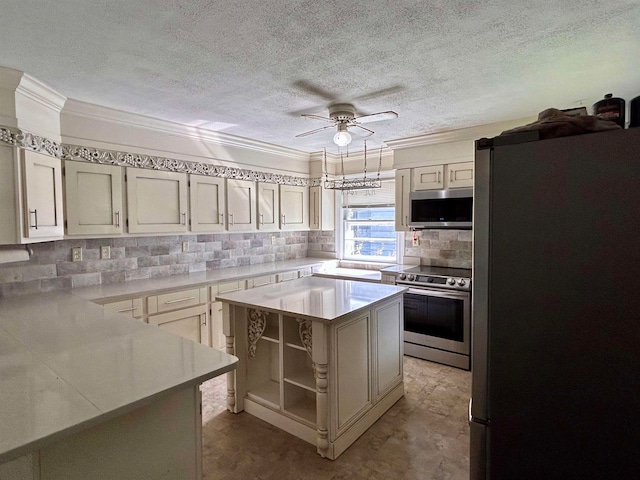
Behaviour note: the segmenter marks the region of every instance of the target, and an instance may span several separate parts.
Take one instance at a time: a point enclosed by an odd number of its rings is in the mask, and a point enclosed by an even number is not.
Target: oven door
[[[424,288],[409,288],[404,295],[404,341],[466,355],[470,355],[470,293],[435,290]]]

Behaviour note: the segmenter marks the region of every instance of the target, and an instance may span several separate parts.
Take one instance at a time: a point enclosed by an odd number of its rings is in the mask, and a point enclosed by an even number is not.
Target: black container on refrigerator
[[[629,128],[640,127],[640,95],[630,101],[629,112],[630,110],[630,119]]]
[[[597,102],[593,105],[593,114],[603,120],[607,120],[612,121],[619,125],[621,128],[625,128],[625,100],[617,97],[613,97],[611,93],[606,94],[604,99]]]

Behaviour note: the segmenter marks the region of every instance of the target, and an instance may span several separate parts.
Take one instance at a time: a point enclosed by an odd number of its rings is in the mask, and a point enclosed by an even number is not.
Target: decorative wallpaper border
[[[59,144],[53,141],[18,129],[6,127],[0,127],[0,142],[5,144],[35,151],[57,157],[65,160],[84,161],[93,163],[194,174],[217,177],[255,181],[285,185],[304,186],[317,186],[322,184],[322,178],[307,178],[249,170],[245,169],[155,156],[108,150],[101,150],[96,148],[66,144]]]

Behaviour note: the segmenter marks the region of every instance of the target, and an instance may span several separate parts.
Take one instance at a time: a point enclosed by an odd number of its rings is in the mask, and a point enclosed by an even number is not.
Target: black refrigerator
[[[531,134],[476,141],[474,201],[474,232],[472,318],[472,398],[470,404],[471,449],[471,480],[542,480],[629,479],[640,478],[640,128],[533,141]]]

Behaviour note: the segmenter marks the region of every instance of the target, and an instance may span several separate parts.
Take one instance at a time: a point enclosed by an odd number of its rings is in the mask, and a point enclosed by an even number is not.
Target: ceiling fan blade
[[[391,111],[387,111],[385,112],[380,112],[368,115],[361,116],[354,119],[359,123],[367,123],[379,121],[388,120],[394,119],[398,117],[398,113]]]
[[[313,84],[306,80],[297,80],[292,85],[296,87],[306,92],[306,93],[310,93],[331,102],[336,100],[337,97],[333,94],[316,85]]]
[[[335,124],[335,121],[332,119],[327,117],[323,117],[318,115],[312,114],[303,114],[300,116],[307,118],[321,120]]]
[[[361,126],[361,125],[354,124],[349,126],[349,130],[354,133],[362,137],[366,137],[371,136],[375,132],[371,130]]]
[[[394,94],[398,93],[406,89],[401,85],[395,85],[390,87],[384,88],[376,91],[361,95],[352,99],[356,102],[361,102],[366,101],[372,99]]]
[[[310,135],[320,132],[329,128],[333,128],[335,126],[333,125],[329,125],[327,126],[310,131],[299,134],[295,136],[296,138],[300,137],[304,137]]]

